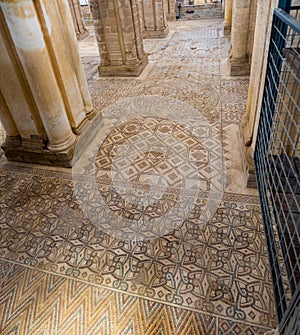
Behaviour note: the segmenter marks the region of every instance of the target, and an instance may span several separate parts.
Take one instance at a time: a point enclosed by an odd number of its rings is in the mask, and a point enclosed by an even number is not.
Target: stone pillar
[[[93,107],[87,82],[85,74],[84,69],[79,51],[78,44],[76,40],[76,36],[72,27],[72,18],[68,7],[66,2],[63,1],[59,3],[60,5],[59,10],[66,23],[63,25],[65,30],[65,34],[67,43],[67,47],[69,50],[74,65],[73,67],[77,78],[81,96],[84,107],[84,111],[88,119],[93,118],[96,112]],[[75,132],[79,132],[75,129],[74,130]]]
[[[90,6],[88,5],[83,5],[82,7],[81,5],[81,9],[83,16],[83,20],[85,24],[86,27],[93,26],[92,16],[91,15]]]
[[[6,132],[6,137],[4,145],[4,147],[17,147],[21,145],[21,138],[19,132],[13,119],[9,111],[9,109],[4,99],[1,90],[0,93],[0,121]]]
[[[169,29],[167,24],[165,12],[164,7],[164,0],[143,0],[143,9],[142,14],[143,12],[143,24],[144,22],[143,37],[146,38],[161,38],[166,37],[169,32]]]
[[[138,0],[137,3],[138,16],[139,16],[141,31],[143,37],[145,26],[144,21],[144,13],[143,0]]]
[[[224,35],[229,35],[231,31],[232,17],[232,4],[233,0],[224,0],[225,2],[224,19]]]
[[[83,126],[87,121],[87,108],[75,68],[67,32],[68,28],[75,35],[73,27],[67,27],[71,22],[60,9],[58,5],[68,7],[67,0],[22,0],[8,1],[0,0],[0,75],[1,106],[0,111],[5,131],[10,136],[20,138],[19,146],[10,146],[7,140],[4,149],[6,157],[11,160],[62,166],[71,166],[76,137],[81,131]]]
[[[250,71],[250,65],[248,55],[248,30],[250,17],[251,7],[251,0],[233,0],[232,13],[231,38],[231,44],[229,56],[229,72],[230,76],[238,76],[249,75]]]
[[[81,40],[88,36],[88,31],[85,26],[83,19],[83,14],[81,9],[80,2],[79,0],[68,0],[74,26],[76,35],[78,40]]]
[[[253,157],[256,143],[256,137],[262,103],[268,56],[269,46],[274,8],[277,8],[278,0],[258,0],[253,49],[251,65],[251,69],[246,112],[241,124],[241,131],[243,139],[244,155],[246,157],[245,172],[249,187],[255,186],[256,182]]]
[[[174,21],[176,20],[176,16],[175,3],[176,0],[164,0],[164,2],[165,14],[168,21]]]
[[[148,58],[143,49],[143,44],[137,0],[90,0],[90,6],[100,54],[101,60],[99,67],[99,72],[100,76],[138,76],[142,71],[148,62]]]

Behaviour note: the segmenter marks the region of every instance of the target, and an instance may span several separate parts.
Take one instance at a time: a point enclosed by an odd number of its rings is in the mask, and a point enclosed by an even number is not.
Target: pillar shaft
[[[1,120],[3,120],[3,126],[7,135],[10,136],[15,136],[11,133],[12,127],[16,127],[13,133],[20,135],[25,143],[25,142],[29,143],[32,138],[39,138],[40,142],[35,141],[36,149],[42,148],[44,145],[42,141],[47,139],[46,133],[38,112],[37,107],[31,96],[31,93],[26,81],[20,61],[17,57],[13,57],[15,50],[14,45],[10,43],[9,37],[5,30],[6,24],[2,15],[0,15],[0,68],[1,74],[0,78],[1,104]]]
[[[93,117],[95,112],[92,103],[88,86],[84,70],[79,51],[78,44],[76,40],[76,36],[72,27],[72,19],[67,3],[64,1],[60,3],[59,9],[61,14],[64,19],[65,24],[62,25],[65,31],[65,35],[68,49],[73,63],[73,69],[76,75],[79,87],[85,114],[89,119]]]
[[[248,56],[248,30],[250,17],[251,7],[251,0],[233,0],[232,13],[231,38],[231,44],[229,64],[229,72],[231,76],[249,75],[250,71],[250,66]]]
[[[76,35],[78,40],[80,40],[88,36],[88,31],[85,26],[85,24],[83,18],[83,14],[81,9],[80,2],[79,0],[68,0],[69,5],[73,23],[75,30]]]
[[[254,160],[253,160],[256,142],[256,136],[258,127],[263,95],[267,63],[270,38],[272,26],[273,11],[278,4],[278,0],[258,0],[257,7],[257,15],[255,27],[253,50],[251,64],[251,69],[246,112],[244,119],[241,125],[241,131],[243,139],[244,151],[244,156],[246,157],[245,168],[245,175],[247,179],[247,183],[248,187],[256,186],[256,180],[254,168]]]
[[[164,5],[164,1],[168,0],[143,0],[142,4],[143,6],[143,10],[142,12],[144,16],[143,19],[144,26],[143,33],[143,38],[161,38],[166,37],[169,31],[166,18]]]
[[[15,123],[11,115],[10,114],[9,109],[4,99],[1,90],[0,93],[0,119],[1,123],[6,131],[6,142],[5,140],[4,146],[19,146],[21,142],[20,143],[21,138]]]
[[[138,8],[137,0],[128,1],[124,0],[91,0],[90,5],[99,49],[101,56],[101,62],[99,66],[99,70],[100,76],[135,76],[139,75],[148,62],[148,58],[144,51]]]
[[[137,3],[137,7],[140,24],[141,30],[142,37],[143,36],[145,28],[144,19],[144,13],[143,0],[138,0]]]
[[[175,1],[176,0],[164,0],[164,5],[165,9],[166,19],[169,21],[175,21],[176,19]]]
[[[251,68],[248,97],[247,102],[247,124],[243,132],[245,144],[251,143],[253,136],[256,114],[260,112],[265,79],[269,46],[269,40],[270,40],[273,11],[276,6],[277,0],[258,0],[257,18],[256,22]]]
[[[230,34],[232,21],[232,6],[233,0],[224,0],[225,2],[224,19],[224,34],[226,35]]]
[[[6,148],[5,154],[9,159],[55,165],[70,166],[76,138],[75,134],[80,132],[81,127],[86,121],[85,104],[82,98],[83,94],[76,72],[70,47],[70,40],[67,36],[68,31],[66,27],[69,23],[58,5],[68,6],[67,0],[52,1],[44,0],[0,1],[0,47],[1,55],[0,59],[1,119],[5,119],[4,125],[7,135],[11,132],[13,122],[21,140],[20,148]],[[71,26],[73,33],[75,35],[73,27]]]

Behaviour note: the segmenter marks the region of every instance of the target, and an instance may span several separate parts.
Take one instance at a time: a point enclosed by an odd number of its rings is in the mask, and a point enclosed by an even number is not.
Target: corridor
[[[186,20],[169,23],[170,33],[165,39],[144,40],[144,47],[149,56],[149,63],[139,78],[99,78],[97,68],[99,59],[94,34],[80,42],[80,50],[94,107],[99,112],[95,119],[91,143],[83,152],[77,151],[77,162],[72,169],[58,168],[7,162],[2,155],[0,168],[0,334],[87,335],[97,334],[120,335],[186,335],[262,335],[276,326],[272,287],[257,190],[245,188],[240,140],[239,124],[244,113],[249,84],[248,77],[229,77],[227,70],[229,40],[223,34],[223,18],[214,19]]]

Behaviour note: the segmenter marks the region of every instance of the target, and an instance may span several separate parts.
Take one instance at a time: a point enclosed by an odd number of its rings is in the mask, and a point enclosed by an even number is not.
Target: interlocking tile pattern
[[[9,167],[1,170],[0,258],[15,262],[68,277],[76,278],[84,281],[178,306],[185,307],[246,322],[272,327],[274,323],[272,292],[267,256],[261,223],[261,217],[257,198],[230,194],[225,195],[214,217],[205,225],[199,224],[199,206],[195,206],[188,219],[170,234],[155,239],[136,242],[128,240],[122,240],[108,235],[87,220],[75,198],[70,174],[60,178],[55,173],[47,172],[43,175],[43,170],[26,170]]]

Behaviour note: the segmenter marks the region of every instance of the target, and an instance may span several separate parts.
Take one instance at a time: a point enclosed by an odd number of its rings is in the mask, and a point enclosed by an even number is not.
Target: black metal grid
[[[275,10],[274,15],[264,93],[255,156],[256,169],[268,248],[278,317],[280,334],[299,334],[300,268],[300,105],[300,23],[297,19],[300,6],[295,6],[290,13],[295,15],[290,15],[280,9]]]

